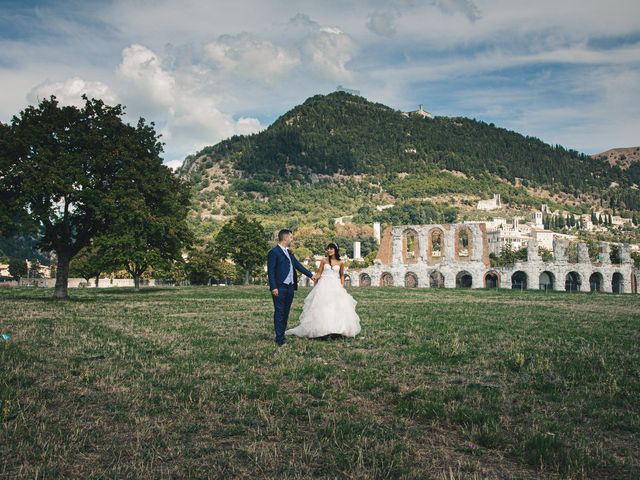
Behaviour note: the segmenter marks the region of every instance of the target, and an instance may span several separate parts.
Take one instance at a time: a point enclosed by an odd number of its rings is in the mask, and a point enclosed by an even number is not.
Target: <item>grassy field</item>
[[[50,290],[0,290],[0,331],[12,337],[0,343],[0,478],[366,478],[465,479],[602,478],[631,479],[640,478],[640,296],[626,296],[500,291],[353,289],[364,332],[354,340],[291,340],[283,350],[273,345],[272,306],[266,287],[147,289],[138,294],[126,289],[72,290],[70,302],[54,302]],[[306,290],[299,290],[291,317],[295,326]]]

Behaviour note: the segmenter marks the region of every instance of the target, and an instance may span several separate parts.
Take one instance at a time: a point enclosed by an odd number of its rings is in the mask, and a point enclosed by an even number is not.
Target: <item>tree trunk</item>
[[[250,271],[251,270],[247,269],[245,271],[244,285],[249,285],[250,279]]]
[[[68,286],[69,266],[71,258],[68,254],[57,252],[58,258],[56,272],[56,280],[53,297],[57,299],[68,299]]]
[[[140,275],[135,274],[133,275],[134,281],[134,291],[138,292],[140,289]]]
[[[95,287],[98,288],[99,286],[99,278],[101,277],[97,276],[96,275],[95,282]]]

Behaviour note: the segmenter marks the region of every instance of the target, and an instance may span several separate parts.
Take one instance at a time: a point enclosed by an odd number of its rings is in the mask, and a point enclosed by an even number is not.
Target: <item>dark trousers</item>
[[[279,296],[273,296],[274,308],[274,318],[275,340],[277,344],[282,345],[285,341],[285,337],[284,333],[287,327],[289,313],[294,296],[294,285],[279,284],[278,288]]]

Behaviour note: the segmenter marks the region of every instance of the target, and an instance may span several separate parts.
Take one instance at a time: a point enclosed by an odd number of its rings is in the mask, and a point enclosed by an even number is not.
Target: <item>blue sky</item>
[[[311,1],[299,0],[153,1],[149,0],[67,1],[0,1],[0,121],[6,122],[25,106],[53,93],[65,103],[79,103],[83,93],[126,105],[131,122],[141,116],[155,123],[165,139],[165,161],[174,168],[185,156],[234,134],[253,133],[269,125],[276,117],[315,94],[332,92],[338,84],[360,90],[363,96],[401,110],[414,109],[420,102],[435,115],[472,117],[590,154],[614,147],[640,146],[640,1],[539,0],[535,2],[511,0],[415,0]]]

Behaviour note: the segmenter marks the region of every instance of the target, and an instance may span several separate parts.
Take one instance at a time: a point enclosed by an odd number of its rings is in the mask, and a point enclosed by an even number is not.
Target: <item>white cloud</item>
[[[247,33],[243,33],[235,36],[227,35],[219,37],[216,41],[208,43],[204,47],[207,57],[219,71],[228,74],[238,74],[248,76],[263,82],[270,83],[288,72],[300,62],[298,53],[275,45],[268,40],[260,39]]]
[[[122,62],[117,69],[122,77],[132,83],[133,91],[130,96],[146,97],[148,104],[137,105],[137,109],[155,111],[163,120],[164,125],[161,131],[162,139],[168,146],[167,151],[171,154],[180,152],[186,155],[235,134],[254,133],[262,128],[258,120],[245,117],[235,122],[231,115],[222,112],[216,104],[215,96],[207,93],[206,72],[189,65],[185,68],[174,70],[166,70],[159,55],[147,47],[136,44],[124,49],[122,53]]]
[[[109,104],[113,104],[117,102],[117,96],[107,85],[99,81],[86,81],[79,77],[73,77],[61,82],[45,82],[35,87],[27,94],[27,98],[30,103],[35,104],[39,101],[52,95],[55,95],[59,102],[63,104],[80,106],[85,104],[82,95],[92,98],[100,99]]]
[[[175,79],[167,72],[163,70],[159,57],[151,50],[139,44],[134,44],[129,47],[125,48],[122,53],[122,61],[118,68],[118,71],[122,77],[133,82],[139,89],[142,94],[148,95],[153,102],[160,105],[170,106],[174,104],[176,100],[175,96],[176,90]]]
[[[354,39],[338,27],[323,25],[313,20],[307,15],[299,13],[290,20],[289,25],[295,29],[299,29],[303,33],[302,40],[302,53],[311,69],[329,79],[338,80],[349,80],[353,78],[352,72],[346,66],[356,53],[358,49]]]
[[[370,14],[367,21],[367,28],[377,34],[386,37],[391,37],[396,34],[396,21],[399,16],[398,12],[394,10],[387,10],[385,11],[377,11]]]
[[[263,129],[258,120],[254,118],[243,118],[238,119],[236,126],[236,133],[240,135],[252,134],[257,132]]]
[[[165,165],[170,168],[170,169],[175,171],[177,169],[182,165],[183,161],[184,160],[180,160],[176,159],[177,160],[172,160],[164,161],[164,165]]]

